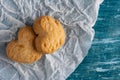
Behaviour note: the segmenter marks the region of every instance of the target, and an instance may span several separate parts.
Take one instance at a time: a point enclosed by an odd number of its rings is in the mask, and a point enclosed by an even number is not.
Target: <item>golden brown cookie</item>
[[[60,22],[53,18],[49,16],[44,16],[37,18],[34,22],[34,27],[33,25],[34,32],[38,35],[36,39],[35,40],[35,45],[36,49],[40,52],[47,53],[45,54],[50,53],[51,53],[57,50],[58,49],[64,44],[66,36],[65,32],[62,25],[61,26]]]
[[[18,40],[14,40],[9,43],[6,48],[7,55],[11,60],[21,63],[32,63],[40,59],[42,55],[41,53],[36,51],[34,47],[34,40],[36,36],[35,35],[32,29],[33,28],[31,28],[27,26],[26,26],[22,28],[21,28],[19,32],[18,33]]]

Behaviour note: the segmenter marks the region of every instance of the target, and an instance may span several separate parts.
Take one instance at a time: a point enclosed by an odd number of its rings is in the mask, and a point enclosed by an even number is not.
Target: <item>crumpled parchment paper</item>
[[[75,69],[81,62],[87,54],[94,36],[94,31],[92,28],[96,21],[98,13],[100,2],[101,4],[102,0],[0,0],[0,80],[65,80]],[[66,43],[57,51],[53,54],[43,56],[42,59],[32,64],[19,64],[15,62],[13,62],[7,58],[5,48],[7,43],[13,39],[16,38],[17,32],[19,28],[24,26],[25,25],[33,25],[33,21],[38,17],[43,15],[49,15],[59,20],[63,25],[67,35]]]

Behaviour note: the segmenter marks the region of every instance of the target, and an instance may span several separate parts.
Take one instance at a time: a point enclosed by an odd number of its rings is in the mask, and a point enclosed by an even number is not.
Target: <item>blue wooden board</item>
[[[120,0],[104,0],[100,7],[98,19],[94,27],[96,33],[93,41],[91,49],[90,49],[88,54],[81,64],[78,67],[68,78],[67,80],[120,80]]]

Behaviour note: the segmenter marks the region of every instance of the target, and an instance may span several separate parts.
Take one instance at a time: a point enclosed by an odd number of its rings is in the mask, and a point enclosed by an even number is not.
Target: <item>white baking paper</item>
[[[75,69],[81,62],[87,54],[92,42],[94,35],[94,31],[92,28],[94,25],[96,21],[98,13],[100,3],[102,3],[102,0],[0,0],[0,80],[65,80]],[[24,26],[24,25],[28,25],[32,26],[34,20],[38,17],[43,15],[49,15],[59,20],[63,25],[67,35],[66,41],[64,45],[57,51],[52,54],[46,55],[42,57],[42,59],[32,64],[21,64],[14,62],[13,62],[7,58],[5,48],[7,43],[16,37],[18,29]]]

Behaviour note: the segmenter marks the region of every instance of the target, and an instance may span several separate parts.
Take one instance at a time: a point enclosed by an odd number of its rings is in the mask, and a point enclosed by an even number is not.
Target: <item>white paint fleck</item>
[[[108,62],[97,62],[97,64],[116,64],[120,63],[120,61],[112,61]]]
[[[99,18],[96,20],[106,20],[103,18]]]
[[[120,40],[116,40],[111,38],[105,38],[107,39],[103,39],[99,41],[99,40],[93,42],[93,44],[106,43],[104,44],[111,43],[119,42]]]
[[[102,79],[109,79],[109,77],[102,77]]]
[[[120,76],[120,72],[118,75]]]
[[[96,71],[99,72],[106,72],[110,70],[111,69],[104,69],[100,67],[101,68],[96,68]]]
[[[115,15],[114,18],[120,18],[120,15]]]

